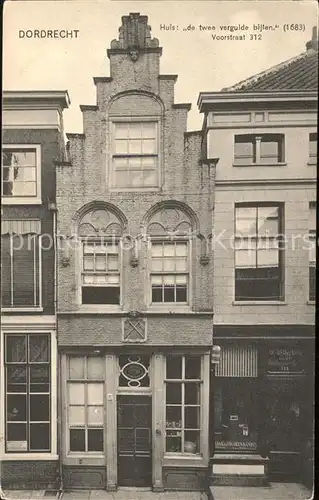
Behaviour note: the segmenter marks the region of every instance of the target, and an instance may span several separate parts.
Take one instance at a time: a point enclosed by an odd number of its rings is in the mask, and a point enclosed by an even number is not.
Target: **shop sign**
[[[304,356],[302,350],[298,348],[285,348],[281,347],[279,348],[270,348],[269,351],[267,371],[270,374],[300,374],[304,373]]]
[[[252,441],[233,441],[229,440],[225,441],[219,440],[215,442],[215,446],[216,450],[220,450],[239,451],[255,451],[257,448],[257,443]]]

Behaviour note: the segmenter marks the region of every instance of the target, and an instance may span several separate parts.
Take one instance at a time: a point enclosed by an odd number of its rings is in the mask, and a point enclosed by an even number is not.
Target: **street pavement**
[[[300,484],[292,483],[271,483],[265,487],[215,486],[211,487],[212,495],[210,500],[312,500],[313,496],[310,491]],[[64,492],[62,496],[59,500],[207,500],[208,498],[206,494],[202,492],[188,492],[174,491],[159,493],[137,489],[130,489],[122,488],[113,493],[102,490],[80,490]],[[50,496],[42,490],[27,491],[17,490],[8,490],[4,492],[6,500],[55,500],[55,495]]]

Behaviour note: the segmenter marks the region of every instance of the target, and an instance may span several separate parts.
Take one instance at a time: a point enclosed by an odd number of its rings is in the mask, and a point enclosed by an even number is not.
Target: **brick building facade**
[[[313,437],[315,300],[317,117],[317,100],[318,78],[317,73],[318,43],[315,35],[303,53],[221,92],[206,92],[199,95],[199,110],[205,113],[204,130],[206,156],[217,161],[213,229],[216,240],[214,246],[214,342],[221,346],[221,358],[212,392],[214,412],[211,416],[212,432],[215,436],[211,475],[214,483],[260,482],[266,479],[306,480],[311,487],[311,450]]]
[[[123,17],[118,40],[113,40],[107,52],[110,62],[110,76],[94,78],[97,94],[97,105],[83,105],[83,134],[68,134],[68,161],[57,164],[58,300],[58,349],[60,354],[61,422],[60,439],[64,486],[68,488],[106,488],[111,491],[120,486],[149,486],[158,491],[165,489],[198,489],[204,487],[209,458],[208,442],[209,378],[212,331],[213,293],[211,286],[213,262],[209,244],[211,233],[211,217],[213,206],[214,168],[200,162],[201,133],[187,131],[187,114],[191,104],[174,104],[175,75],[161,75],[159,67],[162,50],[157,39],[152,39],[146,16],[131,14]]]
[[[54,484],[58,476],[57,419],[57,388],[56,377],[57,345],[55,311],[56,290],[55,285],[55,253],[54,244],[55,222],[55,170],[53,162],[65,158],[62,111],[69,105],[68,93],[60,91],[14,92],[8,91],[3,94],[2,176],[1,273],[1,311],[2,315],[0,345],[0,460],[2,464],[0,477],[4,486],[24,488],[33,487],[39,488]]]

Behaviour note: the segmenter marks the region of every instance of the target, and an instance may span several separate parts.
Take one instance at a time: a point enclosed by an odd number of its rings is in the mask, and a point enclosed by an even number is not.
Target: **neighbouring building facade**
[[[55,312],[56,289],[55,284],[55,253],[54,244],[55,222],[55,170],[53,161],[65,159],[62,112],[69,104],[68,94],[63,91],[44,91],[32,92],[9,91],[3,93],[2,168],[1,198],[2,206],[1,241],[1,304],[0,371],[0,457],[2,486],[10,488],[43,488],[56,482],[58,474],[57,419],[57,342]]]
[[[213,223],[214,245],[214,275],[212,283],[214,294],[214,344],[221,346],[221,357],[212,389],[213,408],[210,423],[214,439],[214,451],[211,457],[211,479],[213,483],[259,483],[267,479],[302,480],[305,474],[311,485],[314,402],[315,266],[317,131],[317,74],[318,43],[315,30],[305,52],[290,60],[219,92],[202,92],[198,102],[200,111],[204,113],[203,140],[204,157],[217,162]]]
[[[114,490],[119,486],[148,486],[157,491],[165,489],[199,489],[205,487],[209,461],[209,381],[212,335],[213,290],[211,286],[213,265],[210,242],[215,170],[209,162],[201,163],[201,132],[187,132],[187,115],[190,104],[174,104],[174,87],[177,75],[160,75],[159,66],[162,50],[157,39],[152,38],[146,15],[132,14],[122,17],[118,40],[113,40],[107,52],[110,62],[110,76],[94,78],[97,95],[96,105],[83,105],[83,134],[68,134],[68,160],[56,164],[57,196],[58,335],[60,404],[60,457],[64,488],[96,488]]]

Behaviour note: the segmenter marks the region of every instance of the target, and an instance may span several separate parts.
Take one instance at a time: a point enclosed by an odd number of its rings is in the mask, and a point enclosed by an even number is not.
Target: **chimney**
[[[318,41],[317,28],[315,25],[312,29],[312,39],[306,43],[306,47],[307,53],[313,53],[317,51],[318,51]]]

